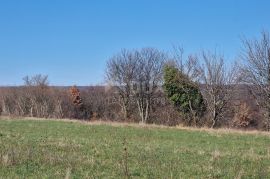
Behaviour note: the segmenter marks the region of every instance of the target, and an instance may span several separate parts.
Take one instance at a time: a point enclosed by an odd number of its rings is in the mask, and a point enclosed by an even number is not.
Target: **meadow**
[[[104,123],[97,123],[77,122],[65,120],[48,120],[42,119],[38,120],[32,119],[6,119],[4,118],[0,120],[0,178],[154,178],[250,178],[270,178],[270,134],[257,132],[240,132],[225,130],[214,130],[198,129],[159,127],[147,125]]]

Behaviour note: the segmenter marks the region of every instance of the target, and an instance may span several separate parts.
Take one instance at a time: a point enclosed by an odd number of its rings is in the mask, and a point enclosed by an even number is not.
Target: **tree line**
[[[24,78],[24,85],[19,87],[1,87],[0,92],[0,111],[2,115],[13,116],[22,116],[56,118],[73,118],[87,120],[104,120],[149,123],[169,125],[178,125],[218,127],[223,126],[241,128],[254,128],[266,130],[270,130],[270,41],[268,32],[263,31],[259,39],[242,39],[242,50],[236,63],[227,64],[228,60],[223,55],[216,52],[203,50],[202,52],[184,56],[184,51],[182,47],[174,46],[171,54],[154,48],[130,49],[124,49],[109,59],[105,70],[107,86],[78,87],[74,86],[69,88],[49,86],[48,76],[38,75]]]

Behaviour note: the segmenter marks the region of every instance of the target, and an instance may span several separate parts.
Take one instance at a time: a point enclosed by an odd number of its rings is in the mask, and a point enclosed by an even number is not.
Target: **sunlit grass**
[[[270,136],[264,133],[251,133],[223,132],[212,130],[211,131],[195,129],[192,130],[150,126],[119,124],[113,124],[93,123],[99,125],[85,125],[88,123],[62,121],[44,120],[25,120],[15,119],[11,120],[3,119],[0,122],[0,178],[14,178],[18,177],[33,178],[242,178],[270,178]]]

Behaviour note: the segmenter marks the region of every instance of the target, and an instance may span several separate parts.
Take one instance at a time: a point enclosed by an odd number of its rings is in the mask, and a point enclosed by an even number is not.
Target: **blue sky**
[[[241,35],[250,38],[258,37],[263,29],[270,31],[270,0],[264,0],[148,0],[33,0],[0,0],[0,85],[21,85],[23,76],[37,74],[48,74],[51,85],[94,85],[104,83],[104,73],[107,60],[123,48],[155,47],[165,51],[170,50],[173,44],[183,46],[186,54],[190,53],[199,52],[203,49],[216,50],[224,54],[228,62],[235,60],[241,48]]]

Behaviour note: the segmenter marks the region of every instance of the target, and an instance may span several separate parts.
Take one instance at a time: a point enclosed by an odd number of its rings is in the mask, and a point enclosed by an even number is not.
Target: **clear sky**
[[[23,76],[37,74],[48,74],[51,85],[92,85],[104,83],[104,73],[107,59],[123,48],[155,47],[165,51],[170,50],[173,44],[183,46],[186,54],[206,49],[211,50],[216,49],[224,54],[228,61],[235,59],[241,48],[241,35],[250,38],[258,37],[263,29],[270,31],[270,0],[84,0],[0,0],[0,85],[21,85]]]

